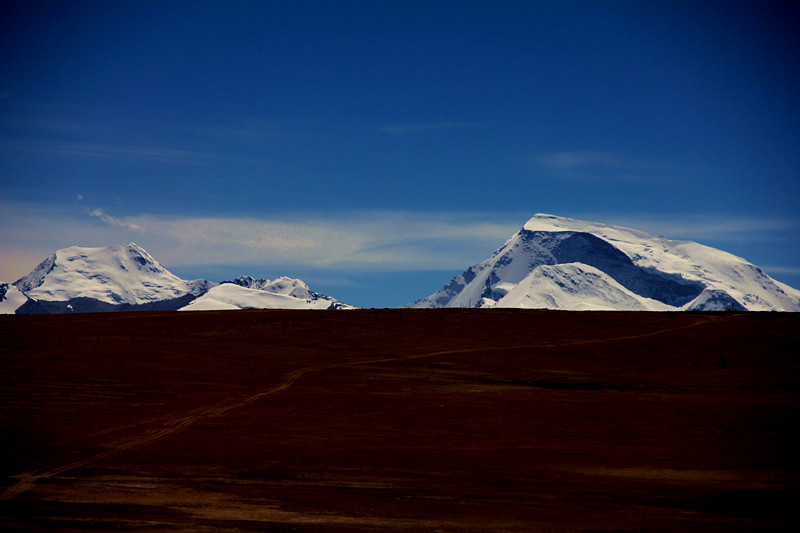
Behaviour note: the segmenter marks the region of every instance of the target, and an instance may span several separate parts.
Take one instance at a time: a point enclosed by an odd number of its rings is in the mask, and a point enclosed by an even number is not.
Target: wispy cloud
[[[350,279],[359,272],[367,273],[447,270],[456,273],[485,258],[523,225],[530,213],[482,212],[355,211],[299,214],[268,217],[208,217],[151,215],[117,216],[99,208],[89,211],[73,203],[60,208],[44,205],[0,202],[0,280],[12,281],[27,273],[40,261],[57,249],[72,245],[103,246],[134,241],[143,246],[168,268],[180,268],[183,272],[208,271],[227,266],[250,267],[253,272],[276,271],[289,274],[299,269],[313,270],[323,277],[347,271]],[[735,253],[739,249],[748,250],[747,259],[759,265],[759,256],[748,255],[750,250],[762,254],[761,262],[777,265],[764,270],[796,276],[798,269],[791,254],[776,254],[775,249],[792,248],[800,231],[800,222],[767,217],[729,216],[708,214],[676,215],[601,213],[574,213],[574,217],[634,228],[675,239],[693,240]]]
[[[411,124],[398,124],[383,126],[378,129],[383,132],[389,134],[400,135],[421,132],[426,132],[442,130],[454,130],[474,127],[479,124],[474,122],[452,121],[443,121],[441,122]]]
[[[293,130],[294,126],[284,121],[260,119],[250,117],[239,119],[229,122],[186,127],[177,127],[182,133],[200,134],[213,139],[221,139],[245,142],[258,142],[268,140],[284,138]]]
[[[800,276],[800,267],[773,266],[769,265],[762,265],[761,268],[771,274],[786,274]]]
[[[117,145],[93,142],[44,141],[32,139],[28,140],[14,140],[4,140],[0,146],[6,150],[36,153],[43,153],[86,158],[120,159],[179,164],[201,165],[220,160],[229,160],[230,158],[221,154],[188,150],[173,149],[158,147],[127,145]]]
[[[205,165],[215,162],[235,160],[232,156],[218,151],[204,149],[221,137],[240,141],[245,138],[258,138],[267,134],[272,126],[268,123],[255,121],[239,121],[228,125],[204,126],[152,123],[145,121],[127,121],[122,125],[115,121],[96,116],[90,109],[84,110],[86,117],[47,105],[39,105],[17,116],[0,118],[3,134],[0,138],[0,149],[11,152],[56,155],[75,158],[96,159],[112,159],[187,165]],[[180,146],[162,140],[177,137],[189,140]],[[206,136],[205,145],[196,139]]]
[[[674,239],[692,240],[700,242],[709,240],[746,242],[757,241],[768,241],[790,232],[800,232],[800,221],[766,217],[757,217],[745,215],[729,216],[707,213],[705,214],[677,214],[673,215],[645,214],[620,215],[616,214],[594,214],[586,215],[586,219],[599,220],[612,224],[633,228]]]
[[[326,217],[314,216],[267,220],[251,218],[169,218],[145,216],[128,218],[125,222],[141,227],[149,240],[169,242],[163,253],[175,264],[230,264],[233,257],[239,264],[289,265],[330,269],[380,270],[420,270],[460,268],[466,263],[473,262],[491,251],[517,229],[518,223],[498,223],[487,221],[479,214],[455,213],[444,214],[399,212],[366,211],[337,214]]]
[[[663,165],[659,165],[640,159],[608,151],[584,150],[538,153],[530,157],[536,167],[547,171],[559,177],[575,179],[617,179],[630,180],[653,179],[666,170]]]
[[[70,209],[55,209],[38,205],[3,204],[0,219],[5,231],[0,237],[0,250],[22,250],[30,254],[39,253],[40,260],[57,249],[72,245],[101,246],[134,241],[143,246],[168,267],[211,267],[236,264],[278,269],[304,268],[374,272],[440,270],[459,270],[484,258],[522,226],[525,216],[511,213],[493,213],[377,211],[351,211],[322,215],[312,214],[265,218],[245,217],[200,217],[143,215],[118,217],[98,208],[88,212],[73,203]],[[25,275],[34,265],[26,265],[14,274]]]
[[[141,233],[145,232],[143,228],[137,224],[105,214],[101,209],[95,209],[89,212],[90,216],[99,218],[104,223],[110,226],[115,227],[124,228],[134,232]]]
[[[628,166],[618,155],[609,152],[593,151],[583,150],[585,151],[557,152],[541,154],[534,157],[544,165],[557,169],[570,169],[592,167],[613,167]]]

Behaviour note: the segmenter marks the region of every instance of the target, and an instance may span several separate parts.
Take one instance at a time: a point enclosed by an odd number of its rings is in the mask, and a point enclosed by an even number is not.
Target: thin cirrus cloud
[[[213,247],[229,247],[238,249],[244,258],[259,259],[280,263],[295,262],[306,265],[338,267],[406,269],[450,268],[461,263],[464,254],[479,248],[487,253],[498,247],[524,224],[528,214],[508,213],[374,211],[343,212],[329,216],[288,217],[284,219],[163,217],[148,216],[116,218],[96,208],[90,213],[107,225],[156,238],[169,239],[187,248],[205,248],[222,263],[231,259],[224,254],[213,255]],[[633,215],[621,217],[608,215],[580,216],[586,220],[603,220],[610,223],[676,239],[748,242],[761,242],[800,230],[797,221],[746,216],[728,217],[716,214],[675,216]]]
[[[621,167],[630,166],[630,164],[625,162],[619,155],[608,152],[583,150],[581,151],[569,151],[545,153],[536,155],[535,159],[544,165],[556,169],[574,169],[592,167]]]
[[[800,229],[800,225],[797,221],[766,217],[736,216],[723,216],[709,213],[700,215],[692,214],[662,216],[654,214],[630,215],[625,216],[611,215],[588,216],[587,219],[604,220],[610,224],[633,228],[669,238],[691,240],[700,242],[708,240],[719,241],[734,241],[744,243],[757,241],[762,242],[781,238],[788,234],[796,234]]]
[[[380,131],[388,134],[399,135],[423,132],[439,131],[444,130],[456,130],[468,128],[478,125],[480,123],[457,121],[444,121],[438,122],[412,124],[396,124],[379,127]]]
[[[316,216],[269,220],[250,218],[164,218],[147,216],[128,218],[121,221],[142,228],[145,236],[160,248],[165,243],[163,254],[166,264],[187,265],[222,265],[231,263],[286,266],[379,271],[449,269],[462,267],[464,263],[478,259],[515,231],[515,224],[501,224],[480,220],[480,216],[467,214],[442,214],[399,212],[352,212],[326,218]]]
[[[771,274],[779,274],[800,275],[800,268],[780,266],[762,265],[761,268]]]
[[[585,150],[563,151],[540,153],[531,156],[531,160],[538,169],[543,169],[559,177],[578,179],[606,179],[611,178],[627,180],[652,179],[667,169],[653,163],[621,154],[607,151]]]
[[[143,233],[144,229],[140,226],[134,223],[108,215],[102,209],[93,209],[89,214],[90,216],[99,218],[104,223],[110,226],[115,227],[124,228],[137,233]],[[83,199],[81,195],[78,195],[79,199]]]
[[[27,141],[15,141],[3,143],[3,147],[8,150],[20,152],[45,153],[86,158],[120,159],[179,164],[183,165],[187,164],[195,166],[206,164],[214,161],[231,159],[229,157],[218,154],[188,150],[172,149],[132,145],[120,145],[92,142],[75,142],[31,140]]]
[[[57,249],[75,245],[104,246],[134,241],[143,246],[168,268],[199,269],[235,265],[286,269],[301,268],[323,271],[382,272],[449,270],[457,272],[484,259],[522,226],[530,213],[468,212],[355,211],[279,218],[168,216],[143,215],[115,216],[99,208],[87,210],[78,204],[56,208],[52,206],[0,202],[0,223],[4,230],[0,235],[0,281],[15,280],[31,271],[34,266]],[[580,219],[602,221],[672,238],[693,240],[713,246],[717,243],[755,243],[777,239],[776,246],[799,229],[796,221],[742,216],[730,217],[710,214],[693,216],[618,215],[596,214],[578,215]],[[772,271],[796,275],[791,265],[774,265]]]
[[[164,135],[164,127],[144,122],[129,124],[127,129],[121,129],[106,121],[95,119],[76,120],[44,105],[35,116],[8,118],[0,120],[6,135],[0,138],[0,150],[10,153],[31,154],[49,154],[90,160],[94,159],[117,160],[128,162],[150,162],[196,166],[215,162],[232,160],[230,156],[206,150],[172,148],[153,144],[153,135]],[[169,125],[170,131],[178,131],[180,127]]]
[[[39,261],[57,249],[73,245],[104,246],[134,241],[143,246],[167,267],[201,267],[250,264],[262,267],[305,267],[319,269],[385,272],[460,269],[483,258],[519,228],[526,217],[512,214],[450,212],[446,213],[391,211],[353,211],[324,216],[314,215],[267,219],[238,217],[157,216],[151,215],[115,216],[102,209],[83,210],[73,204],[71,209],[55,209],[34,205],[16,205],[5,203],[4,234],[0,236],[0,246],[4,252],[18,251],[17,258],[39,257]],[[36,265],[6,263],[1,278],[25,275]],[[57,226],[59,233],[45,230]]]

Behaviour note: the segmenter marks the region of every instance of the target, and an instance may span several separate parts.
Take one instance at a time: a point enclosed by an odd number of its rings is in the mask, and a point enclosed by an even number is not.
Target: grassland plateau
[[[510,310],[399,310],[164,312],[0,316],[0,529],[7,531],[707,531],[796,531],[800,482],[800,315],[792,313],[706,313],[570,312]]]

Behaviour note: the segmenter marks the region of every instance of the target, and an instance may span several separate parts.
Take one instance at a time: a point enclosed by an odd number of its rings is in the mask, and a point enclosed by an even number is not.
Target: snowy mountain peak
[[[304,299],[311,298],[312,293],[309,289],[306,283],[299,279],[290,278],[285,276],[273,280],[265,279],[256,279],[250,276],[241,276],[234,279],[222,282],[237,285],[242,287],[260,290],[294,297]]]
[[[13,284],[31,300],[64,301],[79,297],[88,298],[111,304],[131,304],[135,305],[181,297],[192,292],[193,287],[167,270],[142,248],[133,242],[126,245],[95,248],[75,246],[59,250],[39,264],[31,273]]]
[[[193,311],[239,309],[354,309],[354,307],[339,302],[333,298],[313,293],[314,297],[310,298],[301,298],[282,293],[250,287],[235,283],[226,282],[212,288],[206,293],[179,310],[184,311]],[[267,288],[271,287],[268,283]]]
[[[774,280],[750,263],[728,253],[692,242],[671,240],[628,228],[538,213],[486,260],[469,268],[431,296],[412,303],[407,307],[517,307],[571,309],[680,310],[715,310],[730,309],[800,311],[800,292]]]
[[[221,283],[225,284],[225,283],[237,285],[242,287],[256,289],[260,290],[262,286],[263,286],[271,282],[267,279],[256,279],[251,276],[247,275],[245,276],[241,276],[234,279],[224,281]]]
[[[24,293],[28,292],[40,286],[44,283],[45,277],[52,271],[55,266],[56,258],[56,254],[53,254],[39,264],[32,272],[16,281],[13,285],[19,290]]]
[[[121,247],[122,251],[126,254],[128,258],[136,264],[139,270],[152,272],[155,273],[161,273],[166,272],[166,269],[145,250],[136,244],[132,242]]]
[[[637,238],[657,241],[664,238],[654,236],[638,230],[596,222],[589,222],[571,218],[545,214],[536,214],[524,224],[522,230],[535,231],[548,231],[552,232],[563,231],[571,231],[591,233],[609,241],[633,239]]]
[[[326,308],[330,307],[338,309],[353,308],[351,306],[344,304],[333,298],[310,290],[307,284],[302,280],[285,276],[280,277],[274,280],[264,279],[256,279],[250,276],[241,276],[234,279],[222,282],[222,285],[231,284],[248,289],[252,289],[272,294],[304,301],[316,308]],[[217,289],[214,293],[220,295],[224,292],[249,297],[247,292]],[[284,301],[279,299],[274,302]]]
[[[293,297],[303,299],[316,299],[318,295],[309,289],[306,283],[298,279],[283,276],[274,280],[262,289],[278,294],[282,294]]]

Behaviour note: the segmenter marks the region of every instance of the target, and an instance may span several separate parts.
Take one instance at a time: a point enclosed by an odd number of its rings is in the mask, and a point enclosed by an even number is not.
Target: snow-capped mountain
[[[734,255],[690,241],[676,241],[626,228],[542,214],[537,214],[487,259],[456,276],[438,292],[406,306],[426,308],[453,307],[505,307],[580,310],[719,310],[800,311],[800,291],[772,279],[757,267]]]
[[[315,298],[300,298],[289,295],[256,288],[252,288],[231,283],[223,283],[212,288],[206,293],[179,310],[184,311],[238,309],[354,309],[354,307],[341,303],[332,298],[320,295]],[[299,282],[304,285],[300,280],[292,280]]]
[[[202,280],[189,281],[183,280],[168,271],[142,248],[132,242],[128,245],[93,248],[75,246],[59,250],[39,264],[31,273],[13,284],[30,299],[49,301],[66,301],[76,298],[87,298],[113,305],[123,304],[138,305],[179,298],[188,295],[198,295],[208,289]]]
[[[251,289],[304,301],[313,308],[350,309],[355,307],[340,302],[334,298],[310,290],[307,284],[299,279],[283,276],[274,280],[264,279],[256,279],[250,276],[241,276],[232,280],[223,281],[221,285],[230,284],[244,288]],[[229,289],[225,288],[229,293],[234,292]],[[224,292],[220,289],[217,293]]]
[[[47,313],[140,310],[165,310],[219,308],[351,308],[332,298],[310,291],[304,282],[288,278],[280,278],[272,282],[246,277],[237,280],[252,280],[257,287],[242,292],[233,291],[227,288],[245,289],[228,283],[224,289],[214,291],[219,284],[201,279],[190,281],[184,280],[170,272],[138,245],[131,243],[126,245],[92,248],[75,246],[59,250],[39,264],[32,272],[12,284],[0,284],[0,313]]]
[[[256,279],[250,276],[239,276],[241,277],[221,282],[224,284],[233,284],[243,287],[265,291],[303,299],[312,299],[321,296],[309,290],[308,286],[301,280],[287,277],[281,277],[274,280],[264,279]]]

